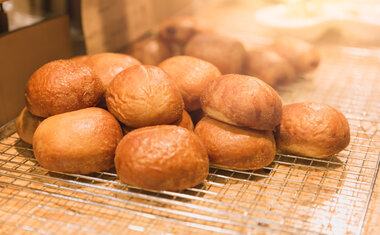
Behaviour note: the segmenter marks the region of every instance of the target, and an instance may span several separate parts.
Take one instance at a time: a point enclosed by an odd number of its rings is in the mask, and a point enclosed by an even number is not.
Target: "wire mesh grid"
[[[379,87],[376,81],[380,76],[380,54],[370,50],[350,48],[322,47],[323,62],[317,72],[289,86],[280,88],[279,92],[286,104],[301,101],[314,101],[328,103],[339,109],[348,117],[351,129],[351,143],[345,150],[336,155],[323,159],[316,159],[299,156],[278,154],[272,164],[260,170],[252,171],[229,170],[212,167],[206,181],[199,185],[180,192],[158,192],[139,189],[119,182],[114,170],[87,175],[69,174],[49,171],[39,166],[34,157],[31,147],[20,140],[15,132],[15,123],[11,122],[0,129],[0,234],[29,233],[54,234],[66,233],[85,234],[114,234],[132,231],[147,233],[209,233],[210,231],[229,234],[258,232],[263,233],[307,233],[311,234],[338,233],[360,233],[379,167],[380,143],[379,127],[380,123],[380,102]]]

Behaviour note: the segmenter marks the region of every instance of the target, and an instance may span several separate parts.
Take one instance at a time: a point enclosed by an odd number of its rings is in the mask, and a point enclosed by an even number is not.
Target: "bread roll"
[[[193,131],[194,130],[194,126],[191,118],[189,114],[184,110],[182,114],[182,116],[179,120],[174,123],[176,125],[187,129],[191,131]]]
[[[248,75],[257,77],[273,87],[289,83],[295,80],[296,76],[294,68],[289,64],[289,62],[275,52],[271,50],[267,49],[254,49],[247,52],[246,56],[244,69],[244,73]]]
[[[33,73],[28,82],[27,81],[25,96],[27,109],[34,115],[42,117],[49,117],[49,116],[94,106],[100,101],[104,93],[104,88],[101,81],[87,65],[70,60],[57,60],[46,64]]]
[[[42,122],[43,118],[32,115],[27,109],[26,106],[21,112],[18,117],[16,121],[16,130],[20,138],[25,142],[29,144],[32,144],[33,138],[34,133],[39,124]]]
[[[209,162],[206,149],[198,138],[193,132],[181,127],[170,125],[157,126],[141,128],[128,133],[120,142],[116,150],[115,165],[118,176],[122,182],[147,189],[177,191],[182,190],[201,183],[207,176],[209,168]]]
[[[160,25],[159,30],[159,35],[161,39],[165,41],[176,55],[183,54],[183,50],[186,43],[194,36],[199,33],[212,31],[205,21],[197,18],[186,16],[188,17],[176,17],[170,18],[165,21]]]
[[[208,62],[194,57],[186,56],[176,56],[168,59],[160,63],[159,67],[169,74],[171,78],[175,81],[181,92],[184,102],[185,106],[185,110],[190,111],[196,110],[201,108],[200,101],[200,95],[207,83],[216,78],[220,76],[221,74],[217,67]]]
[[[41,122],[34,135],[33,142],[33,148],[34,154],[39,164],[48,170],[72,173],[87,174],[99,171],[109,170],[114,164],[114,156],[116,147],[122,136],[122,131],[118,122],[110,113],[103,109],[95,107],[89,108],[57,115],[48,118]]]
[[[260,131],[236,127],[213,119],[208,117],[205,117],[198,122],[194,131],[196,135],[198,135],[206,147],[208,152],[210,163],[222,167],[243,170],[254,170],[262,168],[270,164],[274,159],[276,152],[276,145],[272,131]]]
[[[223,74],[230,74],[232,73],[241,74],[243,70],[243,66],[245,54],[245,50],[243,44],[237,40],[227,37],[221,35],[213,34],[196,34],[188,43],[185,48],[185,55],[196,57],[202,59],[211,63],[217,67],[221,72]]]
[[[134,65],[142,64],[138,60],[131,56],[125,55],[127,54],[105,52],[107,53],[99,53],[91,56],[87,59],[86,64],[91,67],[103,83],[104,87],[107,88],[109,84],[116,75],[123,70]]]
[[[227,75],[224,75],[210,82],[203,91],[200,100],[201,100],[202,110],[209,116],[213,118],[233,125],[247,127],[259,130],[273,130],[280,123],[282,114],[282,103],[280,98],[274,89],[259,79],[244,75],[231,74]]]
[[[166,44],[160,40],[155,38],[148,38],[141,41],[135,43],[125,51],[127,52],[125,53],[129,54],[137,59],[142,63],[146,65],[157,65],[164,60],[170,57],[171,56],[171,52],[167,44]]]
[[[315,103],[309,102],[285,105],[283,108],[283,118],[280,125],[276,128],[275,135],[278,149],[282,152],[292,154],[301,155],[319,158],[323,158],[337,153],[347,147],[350,141],[350,130],[348,122],[344,115],[341,112],[326,104]]]
[[[301,74],[315,70],[318,66],[320,62],[320,55],[317,49],[310,44],[306,42],[299,39],[288,37],[277,38],[270,47],[279,54],[285,58],[294,66],[296,73]]]
[[[146,65],[137,65],[123,71],[117,75],[109,85],[106,94],[106,102],[109,110],[121,122],[130,127],[139,127],[163,124],[169,124],[180,119],[184,108],[183,100],[179,90],[175,83],[170,78],[168,74],[158,67]]]

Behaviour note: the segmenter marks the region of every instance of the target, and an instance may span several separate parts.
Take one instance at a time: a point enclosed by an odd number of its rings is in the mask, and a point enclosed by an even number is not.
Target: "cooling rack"
[[[255,171],[244,171],[221,169],[212,166],[206,181],[199,185],[180,192],[152,191],[144,190],[120,183],[114,170],[87,175],[68,174],[50,171],[40,167],[33,156],[31,146],[21,141],[15,132],[15,125],[12,121],[0,129],[0,234],[117,234],[130,232],[179,234],[208,233],[212,232],[230,234],[246,233],[307,234],[360,234],[370,200],[379,166],[380,146],[380,100],[378,80],[380,79],[380,53],[373,50],[339,47],[322,47],[322,64],[315,73],[299,79],[296,83],[277,89],[285,103],[304,101],[313,101],[327,103],[342,111],[348,118],[351,130],[351,141],[349,146],[338,154],[322,160],[299,156],[278,154],[273,163],[263,169]]]

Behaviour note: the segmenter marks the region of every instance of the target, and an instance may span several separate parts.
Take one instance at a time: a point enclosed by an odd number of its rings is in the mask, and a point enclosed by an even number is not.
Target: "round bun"
[[[120,142],[116,150],[115,165],[118,176],[122,182],[147,189],[178,191],[194,186],[203,182],[207,176],[209,168],[209,162],[206,149],[199,139],[193,132],[181,127],[170,125],[157,126],[141,128],[128,133]]]
[[[244,69],[244,73],[251,76],[254,76],[262,80],[271,86],[274,87],[292,82],[296,79],[296,75],[293,67],[289,63],[288,61],[273,51],[268,49],[254,49],[247,52],[246,56]]]
[[[236,127],[213,119],[208,117],[205,117],[198,122],[194,131],[196,135],[198,135],[206,147],[211,164],[222,167],[243,170],[254,170],[262,168],[270,164],[274,159],[276,152],[276,145],[272,131],[260,131]]]
[[[79,55],[81,56],[76,56],[70,59],[70,60],[81,63],[84,63],[88,60],[89,56],[87,55]]]
[[[86,64],[92,68],[97,75],[101,80],[105,88],[107,88],[109,84],[116,75],[123,70],[134,65],[138,65],[142,64],[136,59],[134,57],[119,53],[111,53],[108,52],[104,53],[99,53],[91,56],[87,59]]]
[[[184,110],[182,114],[181,120],[180,118],[177,122],[174,123],[174,124],[181,127],[185,128],[192,131],[194,130],[194,126],[191,118],[189,114]]]
[[[171,56],[171,52],[169,48],[165,43],[158,39],[154,38],[148,38],[134,44],[129,48],[128,48],[126,52],[134,57],[140,61],[144,64],[149,65],[157,65],[164,60],[170,57]]]
[[[27,109],[26,106],[21,112],[18,117],[16,121],[16,130],[19,136],[23,141],[27,143],[32,144],[33,140],[33,136],[36,129],[41,122],[42,122],[43,118],[32,115]]]
[[[166,72],[167,72],[177,85],[182,95],[184,102],[186,111],[191,111],[196,110],[201,108],[200,101],[200,95],[207,83],[216,78],[220,76],[221,74],[217,67],[208,62],[194,57],[186,56],[176,56],[165,60],[158,66]]]
[[[274,89],[264,82],[257,78],[244,75],[232,74],[224,75],[210,82],[203,91],[201,97],[201,101],[202,109],[207,115],[216,119],[233,125],[247,127],[259,130],[273,130],[280,123],[282,114],[282,103],[280,98]]]
[[[33,142],[33,148],[34,154],[39,164],[48,170],[72,173],[85,174],[101,171],[109,170],[114,164],[114,156],[116,147],[122,136],[122,131],[118,122],[110,113],[103,109],[95,107],[89,108],[57,115],[48,118],[41,122],[34,135]]]
[[[244,57],[246,52],[242,43],[235,39],[215,34],[196,34],[188,43],[185,48],[185,55],[196,57],[202,59],[211,63],[217,67],[221,72],[223,74],[230,74],[232,73],[241,74],[243,70]]]
[[[308,102],[306,103],[298,103],[286,105],[283,108],[283,118],[280,125],[276,128],[275,135],[278,149],[282,152],[292,154],[321,158],[327,157],[337,153],[347,147],[350,141],[350,130],[348,122],[344,115],[332,107],[326,104]]]
[[[310,44],[302,40],[294,38],[288,37],[283,37],[274,41],[270,47],[279,54],[288,60],[295,69],[296,73],[302,74],[303,73],[309,72],[316,69],[320,62],[320,55],[317,49]]]
[[[104,88],[101,81],[93,72],[91,68],[82,63],[80,63],[70,60],[56,60],[44,65],[32,74],[26,86],[25,96],[27,109],[34,115],[42,117],[47,117],[58,114],[94,106],[100,101],[104,93]]]
[[[163,124],[170,124],[180,119],[184,108],[183,100],[180,92],[175,83],[170,78],[168,74],[158,67],[146,65],[137,65],[123,71],[116,76],[110,84],[106,93],[106,100],[107,106],[110,112],[115,115],[118,120],[130,127],[139,127]]]

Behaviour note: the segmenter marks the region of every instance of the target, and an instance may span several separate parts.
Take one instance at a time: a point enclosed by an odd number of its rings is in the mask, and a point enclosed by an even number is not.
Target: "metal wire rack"
[[[351,129],[351,143],[345,150],[324,160],[298,156],[279,154],[271,165],[256,171],[243,171],[223,169],[212,167],[206,181],[199,185],[180,192],[159,192],[144,190],[121,183],[114,171],[96,173],[89,175],[69,174],[49,171],[39,166],[34,157],[31,147],[20,140],[15,132],[14,121],[0,128],[0,234],[30,233],[53,234],[115,234],[133,231],[144,233],[157,233],[164,232],[170,234],[209,233],[210,231],[229,234],[244,233],[288,233],[317,234],[360,233],[369,203],[379,166],[380,148],[380,102],[379,87],[376,80],[380,78],[380,53],[371,50],[350,48],[325,47],[321,48],[323,61],[318,71],[289,86],[280,88],[279,92],[285,103],[304,101],[315,101],[327,103],[339,109],[348,117]]]

